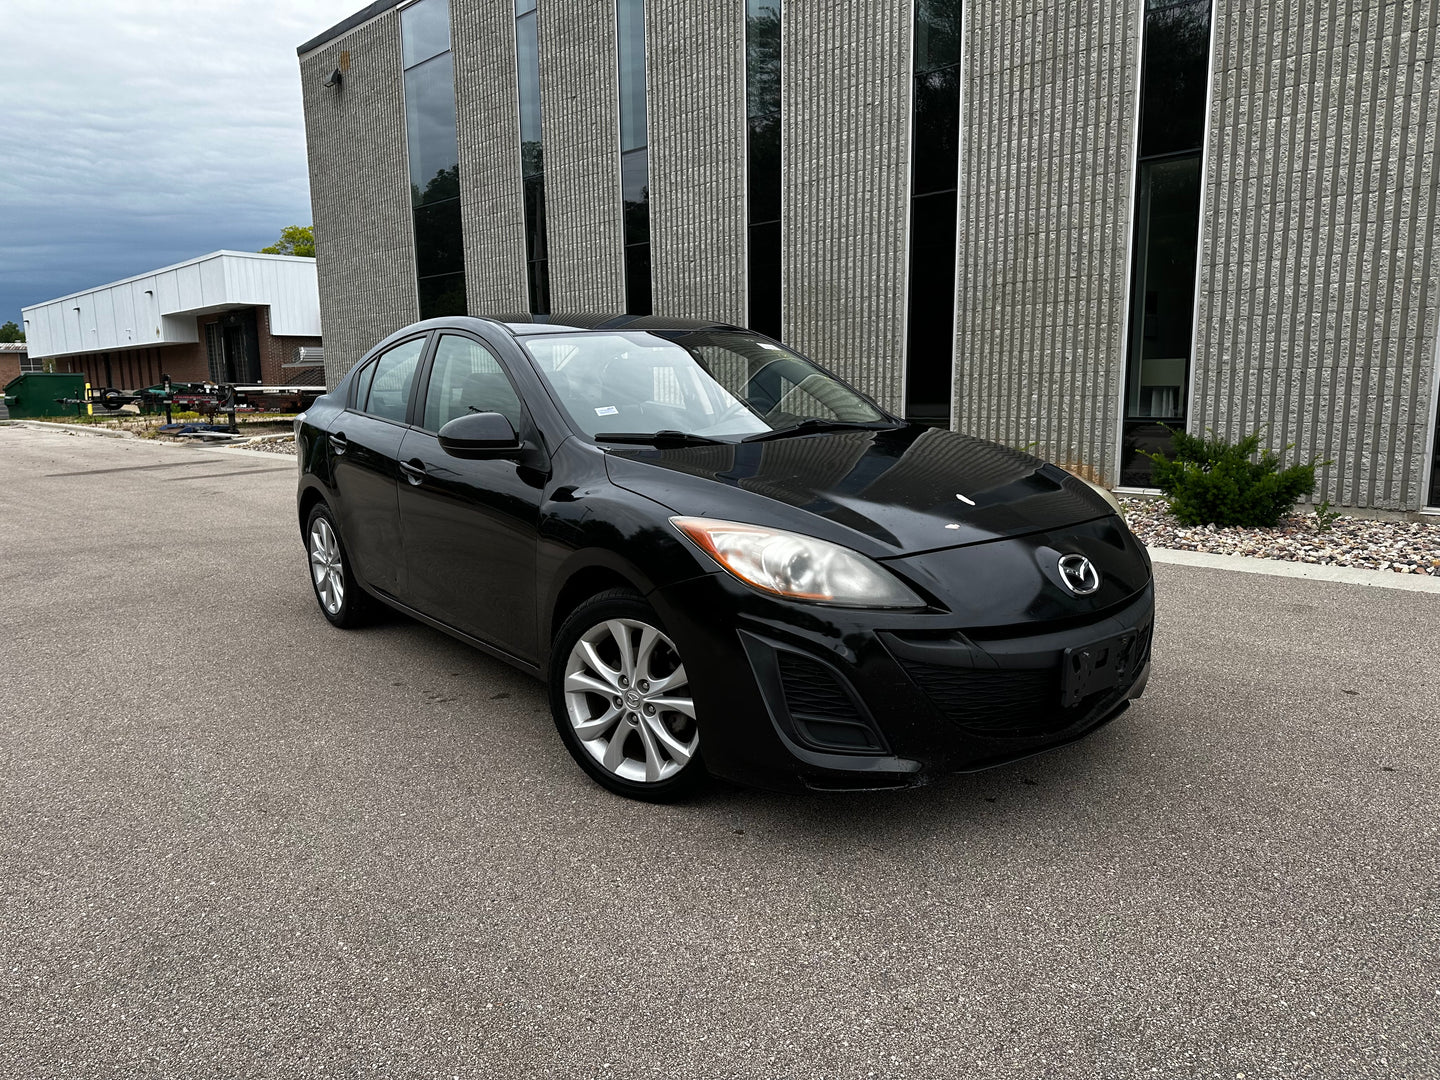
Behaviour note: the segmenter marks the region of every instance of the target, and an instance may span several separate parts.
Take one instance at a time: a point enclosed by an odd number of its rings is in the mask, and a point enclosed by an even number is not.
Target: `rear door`
[[[418,369],[430,336],[423,334],[394,345],[367,364],[355,381],[353,399],[327,430],[341,536],[355,572],[370,587],[403,599],[404,563],[397,494],[399,449],[405,433]]]
[[[534,661],[538,655],[536,621],[536,552],[544,476],[513,459],[470,460],[451,456],[439,447],[438,432],[447,421],[470,411],[500,412],[525,440],[539,440],[511,380],[493,350],[472,336],[445,332],[438,337],[426,391],[399,451],[402,474],[398,494],[407,568],[407,603],[424,613],[523,660]]]

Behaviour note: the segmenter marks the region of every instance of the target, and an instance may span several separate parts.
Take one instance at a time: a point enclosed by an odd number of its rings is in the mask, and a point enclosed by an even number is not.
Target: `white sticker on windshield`
[[[782,351],[780,347],[774,344],[766,342],[756,342],[762,348],[774,351]]]
[[[618,415],[618,407],[606,406],[604,407],[596,407],[594,410],[597,416],[607,416]]]

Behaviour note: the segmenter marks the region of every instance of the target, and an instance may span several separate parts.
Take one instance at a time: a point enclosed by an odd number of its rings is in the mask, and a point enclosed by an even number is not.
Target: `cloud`
[[[223,248],[252,250],[276,240],[282,227],[311,221],[296,46],[363,7],[365,0],[316,0],[302,4],[275,0],[210,0],[200,4],[170,0],[6,0],[6,30],[11,46],[0,69],[0,95],[6,122],[0,132],[0,321],[20,318],[20,307]]]

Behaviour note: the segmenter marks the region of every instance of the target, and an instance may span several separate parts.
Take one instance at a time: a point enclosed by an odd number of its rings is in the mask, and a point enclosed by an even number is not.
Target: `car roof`
[[[486,313],[474,316],[461,316],[430,320],[417,324],[415,328],[462,327],[468,322],[480,321],[496,325],[517,337],[583,331],[616,330],[657,330],[688,331],[711,330],[742,331],[741,327],[719,321],[654,315],[640,316],[621,313]]]

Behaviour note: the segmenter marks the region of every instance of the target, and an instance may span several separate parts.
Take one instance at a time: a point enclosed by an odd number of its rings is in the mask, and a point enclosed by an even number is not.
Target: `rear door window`
[[[372,366],[373,374],[366,372],[357,390],[357,408],[366,414],[402,423],[406,421],[410,394],[416,371],[426,343],[425,336],[398,344],[382,354]]]

